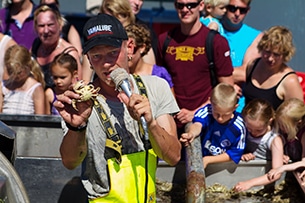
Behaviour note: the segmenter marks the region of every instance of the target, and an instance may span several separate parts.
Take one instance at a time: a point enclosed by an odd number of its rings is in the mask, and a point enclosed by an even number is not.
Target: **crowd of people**
[[[30,0],[12,0],[6,7],[0,10],[1,31],[0,75],[1,79],[0,92],[0,112],[10,114],[39,114],[61,116],[64,135],[60,148],[63,165],[70,170],[82,165],[82,183],[87,192],[89,202],[152,202],[156,202],[155,177],[158,157],[171,165],[177,164],[183,158],[183,148],[189,146],[196,137],[201,137],[204,169],[210,164],[232,161],[237,164],[241,161],[250,161],[254,159],[264,159],[272,162],[272,170],[262,176],[236,183],[235,191],[244,191],[256,186],[266,185],[277,181],[285,171],[290,171],[305,166],[305,108],[302,89],[295,71],[288,64],[295,52],[291,30],[283,26],[273,26],[264,31],[256,30],[243,22],[250,10],[251,0],[175,0],[174,4],[180,23],[175,27],[158,35],[137,16],[143,4],[143,0],[103,0],[99,14],[92,17],[85,24],[81,36],[60,12],[58,0],[42,0],[38,6]],[[80,79],[98,94],[91,100],[85,100],[71,87]],[[211,29],[218,31],[212,41],[213,59],[215,76],[211,75],[210,63],[207,57],[206,40]],[[214,88],[211,82],[213,76],[218,83]],[[305,179],[305,170],[299,177]],[[118,83],[116,77],[121,79]]]

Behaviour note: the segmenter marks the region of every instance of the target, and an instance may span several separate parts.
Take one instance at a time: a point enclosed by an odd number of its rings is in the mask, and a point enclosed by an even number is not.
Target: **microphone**
[[[123,91],[129,98],[132,94],[132,93],[130,81],[130,77],[126,70],[122,68],[117,68],[111,72],[110,75],[110,76],[116,87],[116,90],[121,91]],[[143,115],[142,117],[141,115],[140,120],[144,133],[144,140],[147,142],[149,141],[148,128],[147,123]],[[144,143],[145,146],[147,143]]]

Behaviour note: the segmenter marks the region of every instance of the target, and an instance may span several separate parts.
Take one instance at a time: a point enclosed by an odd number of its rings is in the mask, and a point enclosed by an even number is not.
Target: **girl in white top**
[[[247,161],[259,158],[259,159],[272,160],[272,168],[277,168],[283,165],[284,150],[282,138],[275,131],[272,124],[275,118],[275,113],[272,106],[268,101],[261,99],[254,99],[247,104],[243,110],[242,113],[248,132],[245,153],[240,160]],[[264,175],[240,182],[235,185],[234,189],[239,192],[247,190],[255,186],[261,186],[269,184],[274,182],[280,179],[281,175],[274,176],[273,178],[269,178],[268,174],[264,174]]]
[[[4,62],[6,67],[9,78],[7,80],[3,80],[0,86],[0,112],[8,114],[45,114],[45,105],[44,86],[44,82],[42,73],[39,66],[36,61],[32,58],[30,53],[25,47],[18,45],[14,45],[9,47],[5,54],[4,58]]]

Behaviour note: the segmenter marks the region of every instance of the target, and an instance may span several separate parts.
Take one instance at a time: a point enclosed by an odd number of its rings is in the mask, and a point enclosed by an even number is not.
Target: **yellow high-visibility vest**
[[[88,200],[92,203],[144,203],[145,188],[146,176],[145,165],[145,161],[146,151],[122,155],[122,160],[121,165],[117,163],[114,158],[108,160],[108,165],[110,180],[110,189],[109,194],[105,196],[100,198]],[[148,170],[147,203],[156,203],[155,177],[157,165],[157,156],[151,148],[148,154]]]

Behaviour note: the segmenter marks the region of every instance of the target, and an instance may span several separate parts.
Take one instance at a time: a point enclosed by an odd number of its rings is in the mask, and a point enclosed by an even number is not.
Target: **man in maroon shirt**
[[[167,37],[167,32],[160,35],[159,38],[157,58],[157,63],[167,68],[173,79],[175,96],[178,104],[181,110],[175,117],[177,123],[179,136],[184,130],[184,125],[192,120],[196,110],[208,103],[212,88],[210,77],[208,60],[205,49],[205,41],[210,30],[199,21],[200,13],[204,7],[204,2],[199,0],[175,0],[175,6],[181,24],[168,32],[171,38],[165,51],[163,48],[165,40]],[[230,51],[227,40],[218,34],[216,34],[213,42],[215,70],[218,81],[227,83],[234,85],[232,74],[233,70],[232,63],[230,57]]]

